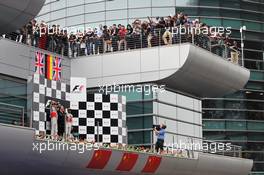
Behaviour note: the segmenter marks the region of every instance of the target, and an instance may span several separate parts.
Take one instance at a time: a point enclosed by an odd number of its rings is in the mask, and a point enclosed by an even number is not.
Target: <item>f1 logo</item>
[[[77,85],[73,88],[72,93],[79,93],[83,91],[84,89],[84,85]]]

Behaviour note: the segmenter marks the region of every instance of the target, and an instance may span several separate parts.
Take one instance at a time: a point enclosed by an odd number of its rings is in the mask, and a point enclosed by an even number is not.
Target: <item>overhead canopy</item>
[[[235,92],[243,88],[248,81],[250,76],[250,71],[238,65],[232,63],[208,51],[188,43],[184,44],[150,48],[137,50],[98,55],[99,56],[84,57],[71,60],[71,76],[87,77],[87,87],[98,87],[98,85],[129,84],[156,83],[162,85],[166,85],[168,88],[202,98],[205,97],[218,97]]]
[[[1,11],[0,20],[0,34],[4,34],[13,32],[21,27],[26,24],[38,14],[44,4],[45,0],[0,0],[0,13]]]

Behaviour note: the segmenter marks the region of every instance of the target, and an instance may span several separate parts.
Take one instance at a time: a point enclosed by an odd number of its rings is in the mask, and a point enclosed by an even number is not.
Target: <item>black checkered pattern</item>
[[[43,131],[45,135],[49,130],[50,132],[50,123],[47,119],[47,116],[45,111],[45,107],[47,98],[57,100],[70,102],[70,86],[65,83],[59,81],[47,80],[45,77],[38,74],[34,74],[33,77],[32,81],[33,95],[32,109],[33,113],[33,120],[32,122],[33,126],[36,130],[36,135],[39,135],[41,131],[42,133]]]
[[[116,94],[107,95],[99,94],[87,94],[87,100],[84,102],[77,102],[71,101],[71,105],[72,113],[74,117],[73,121],[73,125],[74,129],[73,130],[79,134],[79,138],[85,139],[89,142],[96,141],[97,143],[98,135],[99,130],[99,142],[106,143],[117,143],[126,144],[127,142],[126,112],[126,99],[124,96],[120,96]]]

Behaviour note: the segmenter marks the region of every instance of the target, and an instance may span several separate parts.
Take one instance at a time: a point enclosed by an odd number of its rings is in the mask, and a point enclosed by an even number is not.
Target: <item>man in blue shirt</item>
[[[157,141],[155,146],[156,152],[161,154],[162,153],[164,149],[163,150],[164,145],[165,133],[166,125],[162,124],[161,123],[160,127],[154,127],[154,131],[157,136]]]

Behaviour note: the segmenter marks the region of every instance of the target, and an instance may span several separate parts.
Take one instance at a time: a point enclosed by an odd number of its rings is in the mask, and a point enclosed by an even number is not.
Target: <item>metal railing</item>
[[[218,55],[223,58],[237,64],[241,64],[240,53],[236,47],[229,44],[225,43],[224,38],[209,37],[208,35],[200,34],[196,34],[193,32],[187,34],[183,34],[179,31],[179,27],[175,28],[169,29],[155,29],[151,31],[144,30],[132,33],[127,33],[123,36],[119,35],[110,35],[98,37],[96,36],[90,37],[83,35],[74,35],[73,39],[70,36],[68,40],[61,40],[59,36],[54,35],[36,36],[38,35],[31,36],[11,34],[3,36],[6,38],[22,43],[36,47],[68,57],[73,58],[84,56],[103,54],[105,53],[114,52],[137,49],[148,48],[167,45],[186,43],[191,43]]]
[[[0,123],[8,124],[13,125],[21,126],[25,126],[25,111],[24,107],[3,103],[0,102]]]
[[[164,149],[166,154],[173,155],[177,154],[176,155],[180,152],[181,154],[184,150],[186,153],[187,158],[194,158],[195,153],[205,153],[214,154],[233,157],[242,157],[242,147],[237,145],[234,145],[230,143],[217,142],[210,140],[205,140],[200,138],[188,136],[184,136],[180,134],[176,134],[174,135],[173,136],[173,143],[168,145],[165,145]],[[154,137],[153,133],[154,132],[150,131],[151,137],[151,141],[150,145],[152,150],[155,150]],[[178,139],[174,138],[179,135],[181,139],[176,140]]]
[[[210,149],[212,150],[196,149],[195,146],[194,139],[190,137],[189,137],[185,143],[186,144],[194,145],[192,146],[194,147],[186,148],[174,146],[177,144],[175,144],[172,146],[164,146],[164,151],[161,153],[157,153],[155,150],[155,144],[152,143],[148,144],[129,145],[123,144],[113,144],[98,142],[89,142],[85,140],[79,140],[77,139],[69,141],[62,140],[58,141],[59,140],[53,140],[51,136],[49,135],[45,135],[47,136],[36,136],[36,139],[42,141],[48,141],[59,142],[69,144],[88,144],[90,148],[99,149],[112,149],[122,151],[126,151],[133,152],[150,154],[167,156],[174,157],[192,159],[197,159],[198,157],[198,153],[206,153],[220,155],[233,157],[237,157],[241,158],[242,154],[241,155],[242,149],[240,146],[232,145],[230,143],[230,150],[223,150],[219,151],[213,148]],[[215,147],[224,147],[221,145],[225,145],[225,143],[214,142],[212,141],[208,141],[200,139],[196,139],[196,144],[203,144],[212,145]]]

